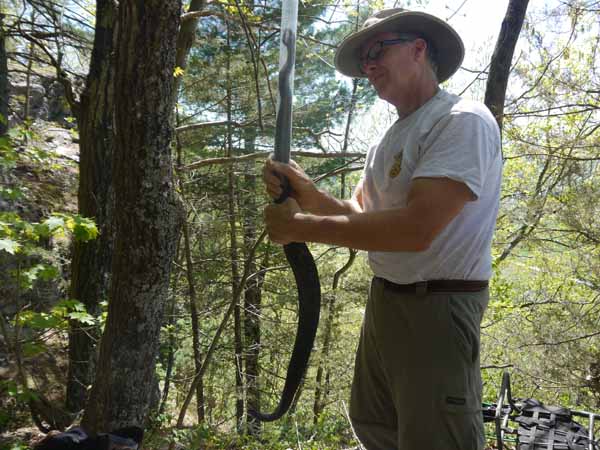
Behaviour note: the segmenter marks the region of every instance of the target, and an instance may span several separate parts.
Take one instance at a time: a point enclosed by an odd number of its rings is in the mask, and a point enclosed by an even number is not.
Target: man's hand
[[[263,167],[263,179],[266,186],[267,193],[274,199],[279,198],[282,193],[281,179],[275,174],[279,174],[288,178],[291,189],[291,195],[297,202],[301,209],[310,212],[319,202],[320,192],[312,181],[298,164],[291,160],[289,164],[284,164],[268,158]]]
[[[302,213],[298,204],[293,198],[289,198],[281,204],[271,204],[266,207],[264,212],[267,231],[270,239],[273,242],[284,245],[298,240],[294,236],[296,235],[298,224],[295,220],[296,215]]]

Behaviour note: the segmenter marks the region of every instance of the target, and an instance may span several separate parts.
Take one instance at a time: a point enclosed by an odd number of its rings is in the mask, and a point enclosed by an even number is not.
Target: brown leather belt
[[[478,292],[487,288],[489,283],[487,280],[433,280],[418,282],[410,284],[397,284],[376,276],[375,278],[383,282],[386,289],[389,289],[395,292],[402,293],[422,294],[434,292]]]

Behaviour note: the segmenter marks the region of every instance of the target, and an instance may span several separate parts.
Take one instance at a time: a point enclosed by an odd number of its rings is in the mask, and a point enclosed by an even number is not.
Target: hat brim
[[[464,56],[464,46],[462,40],[455,30],[445,22],[430,14],[414,11],[403,11],[388,17],[369,27],[347,36],[338,47],[334,61],[336,69],[343,74],[352,77],[367,77],[360,71],[360,51],[363,44],[377,34],[382,32],[413,33],[422,36],[432,44],[436,50],[438,69],[437,74],[440,84],[450,78],[458,69],[462,63]]]

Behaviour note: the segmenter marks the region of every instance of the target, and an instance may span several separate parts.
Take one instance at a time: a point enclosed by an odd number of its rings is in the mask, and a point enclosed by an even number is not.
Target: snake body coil
[[[252,416],[261,421],[273,421],[278,419],[286,413],[291,405],[305,373],[314,342],[318,325],[320,313],[320,283],[315,262],[305,243],[291,243],[284,246],[284,252],[294,274],[297,286],[299,299],[298,314],[298,326],[294,345],[280,402],[274,412],[267,414],[252,410],[248,411]],[[282,32],[282,41],[285,45],[287,50],[287,58],[279,73],[279,82],[280,102],[277,117],[275,143],[275,159],[280,162],[289,163],[291,133],[292,87],[291,81],[294,64],[295,33],[291,30],[285,28]],[[282,179],[283,193],[275,202],[280,203],[290,196],[290,187],[287,179]]]

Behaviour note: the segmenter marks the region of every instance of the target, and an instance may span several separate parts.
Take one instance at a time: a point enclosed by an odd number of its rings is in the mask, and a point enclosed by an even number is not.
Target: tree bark
[[[3,22],[4,16],[0,11],[0,136],[5,135],[8,131],[8,102],[9,98],[8,91],[8,67],[5,40],[4,26]]]
[[[82,302],[90,314],[97,315],[100,311],[100,301],[107,300],[110,278],[110,270],[114,231],[112,226],[113,204],[112,172],[114,68],[112,61],[114,23],[116,19],[115,3],[111,0],[98,0],[96,4],[96,29],[89,72],[80,104],[78,119],[80,138],[80,152],[78,201],[80,214],[94,219],[99,232],[97,239],[85,243],[75,242],[72,256],[70,297]],[[66,407],[71,412],[76,412],[84,408],[88,388],[93,382],[96,357],[96,345],[100,335],[99,330],[95,328],[83,330],[78,322],[71,322],[69,336],[69,367],[67,384]]]
[[[260,321],[262,297],[262,287],[264,280],[264,275],[258,275],[249,282],[244,294],[244,328],[245,348],[244,357],[247,409],[251,409],[260,412],[259,358],[260,346]],[[260,423],[254,420],[249,419],[248,428],[248,433],[255,436],[259,434],[260,430]],[[251,246],[256,238],[256,231],[253,224],[250,226],[246,237],[247,245]],[[251,272],[256,274],[257,264],[252,262]]]
[[[200,372],[202,368],[202,362],[203,356],[201,352],[200,334],[195,277],[196,270],[193,264],[189,228],[187,219],[188,215],[186,212],[186,220],[184,220],[182,228],[183,233],[184,255],[186,261],[185,272],[188,285],[190,320],[191,320],[194,361],[194,369],[196,374]],[[196,386],[196,406],[198,423],[203,423],[205,419],[205,407],[203,378],[200,377]],[[183,199],[186,199],[186,186],[184,173],[178,173],[178,189]],[[183,150],[181,141],[178,135],[176,135],[177,159],[177,166],[181,166],[183,159]],[[177,109],[175,119],[179,120]],[[201,251],[201,242],[200,244],[200,253]]]
[[[91,432],[106,431],[125,426],[144,427],[149,410],[154,379],[154,371],[172,261],[183,217],[182,209],[173,189],[170,145],[173,135],[172,116],[176,39],[181,13],[181,0],[130,0],[119,3],[115,52],[115,117],[113,166],[115,201],[115,237],[109,310],[101,345],[96,376],[82,423]]]
[[[235,402],[236,408],[236,422],[238,431],[242,430],[242,426],[244,415],[244,411],[243,360],[242,354],[243,350],[241,324],[241,315],[239,301],[234,306],[234,357],[236,396]],[[228,210],[229,220],[230,254],[232,278],[231,280],[232,288],[231,287],[232,297],[237,292],[240,281],[238,262],[238,251],[236,225],[235,197],[236,195],[235,190],[236,184],[232,166],[227,170],[228,182]],[[227,119],[230,124],[232,120],[232,88],[230,68],[230,53],[228,49],[226,63],[227,111]],[[227,125],[225,156],[232,157],[233,142],[233,138],[231,125]],[[230,30],[228,22],[227,25],[227,48],[230,49]]]
[[[243,350],[241,320],[240,302],[238,300],[234,307],[234,356],[236,391],[236,422],[238,426],[238,430],[241,430],[244,416],[244,390],[243,375],[244,371],[243,362]],[[236,184],[234,179],[233,166],[228,169],[228,200],[230,247],[231,269],[232,274],[231,285],[232,296],[235,296],[240,282],[238,259],[238,250],[236,226],[235,191]],[[231,136],[229,133],[228,139],[231,143]]]
[[[176,289],[178,280],[178,276],[172,274],[171,279],[171,292],[170,303],[168,307],[168,318],[166,322],[169,329],[168,334],[168,346],[167,355],[162,363],[165,368],[165,373],[164,384],[158,409],[158,414],[160,415],[164,413],[168,399],[174,363],[174,357],[176,344],[175,333],[175,317],[177,300]],[[180,254],[180,243],[178,243],[175,259],[177,265],[181,265]]]
[[[195,372],[198,373],[201,369],[203,357],[201,352],[200,341],[199,319],[197,307],[197,299],[194,275],[194,269],[191,254],[190,240],[187,222],[184,222],[183,226],[184,244],[184,249],[186,261],[186,274],[188,282],[189,302],[191,318],[193,344],[194,364]],[[201,378],[196,387],[196,399],[198,423],[203,423],[205,418],[204,401],[204,392],[203,381]]]
[[[35,57],[35,47],[33,42],[29,42],[29,55],[27,59],[26,82],[25,98],[24,109],[24,120],[26,121],[29,119],[30,109],[31,77],[34,57]],[[35,12],[32,10],[30,18],[31,23],[34,24],[35,22]]]
[[[200,17],[183,21],[177,37],[176,66],[184,70],[187,66],[187,60],[189,52],[196,39],[196,32]],[[188,13],[202,11],[206,5],[206,0],[191,0],[187,11]],[[181,77],[177,77],[175,80],[175,89],[177,93],[181,82]]]
[[[485,99],[485,103],[493,114],[501,131],[503,124],[503,115],[506,92],[514,50],[523,24],[529,0],[510,0],[492,58],[486,88]]]
[[[262,294],[262,288],[264,280],[264,274],[259,274],[248,283],[244,292],[244,357],[246,396],[246,408],[256,411],[260,411],[259,367],[260,336],[260,325]],[[246,209],[244,215],[244,241],[245,257],[248,262],[250,273],[257,273],[258,265],[255,258],[248,260],[249,252],[257,238],[257,221],[261,216],[257,215],[258,207],[256,203],[256,175],[251,172],[252,168],[248,168],[244,177],[245,183],[245,189],[248,193],[247,197],[243,199]],[[255,152],[256,129],[248,128],[245,132],[246,152],[251,153]],[[256,436],[260,433],[260,422],[249,417],[247,427],[248,434]]]

